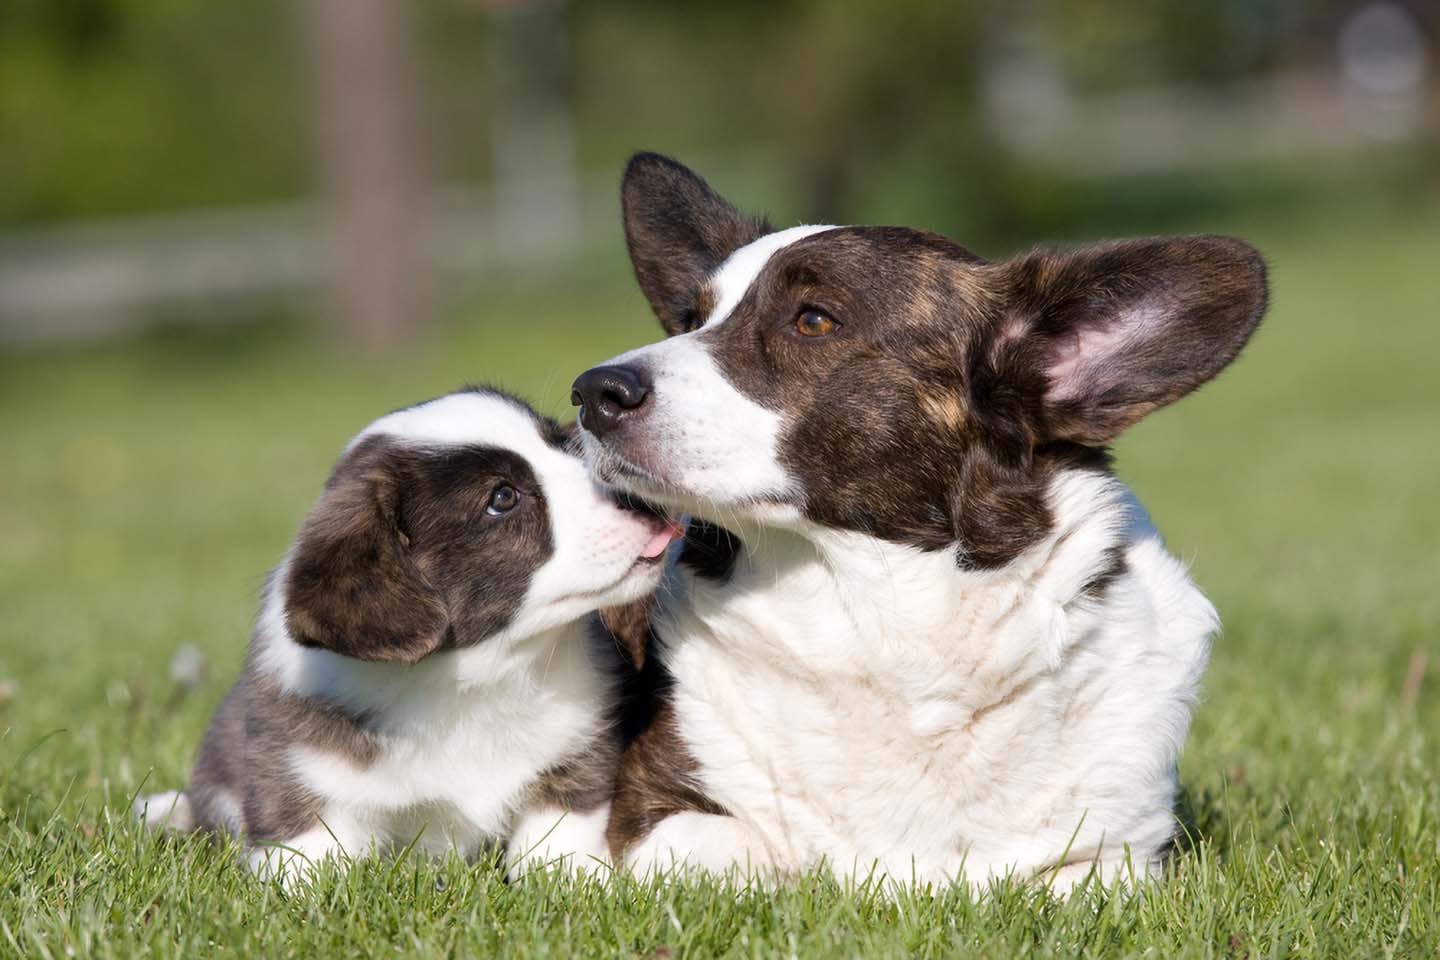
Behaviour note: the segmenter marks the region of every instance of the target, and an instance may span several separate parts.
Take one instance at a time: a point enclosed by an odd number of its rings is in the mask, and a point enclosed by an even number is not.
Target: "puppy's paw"
[[[168,791],[138,797],[132,807],[133,816],[150,832],[170,831],[175,832],[188,832],[196,828],[196,822],[192,805],[188,795],[182,791]]]
[[[589,812],[568,811],[550,805],[528,811],[519,818],[506,849],[506,875],[513,880],[537,869],[556,869],[571,875],[589,873],[604,875],[610,868],[605,832],[609,815],[609,805],[605,804]]]

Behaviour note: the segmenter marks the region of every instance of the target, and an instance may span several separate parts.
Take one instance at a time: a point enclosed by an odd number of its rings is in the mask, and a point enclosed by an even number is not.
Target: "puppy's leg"
[[[360,858],[373,852],[374,839],[351,818],[340,812],[330,810],[323,820],[300,834],[279,842],[253,842],[247,852],[247,866],[260,879],[278,879],[287,890],[292,890],[312,877],[315,870],[329,857]]]
[[[138,797],[133,806],[133,813],[151,832],[166,831],[187,832],[201,829],[219,831],[237,835],[245,831],[242,801],[248,771],[244,764],[246,739],[244,680],[233,686],[214,714],[205,734],[189,784],[183,791],[171,791]]]
[[[679,875],[695,870],[719,874],[728,874],[743,880],[772,878],[776,868],[775,859],[759,836],[735,817],[687,811],[673,814],[662,821],[642,840],[625,853],[625,864],[639,877],[668,874]]]
[[[196,828],[197,823],[189,796],[184,791],[168,791],[137,797],[132,807],[133,814],[149,832],[167,831],[188,832]]]
[[[567,873],[606,872],[610,865],[606,836],[610,807],[608,802],[588,811],[566,810],[554,805],[542,805],[522,813],[517,822],[507,846],[506,858],[507,876],[514,879],[534,869],[555,867]]]

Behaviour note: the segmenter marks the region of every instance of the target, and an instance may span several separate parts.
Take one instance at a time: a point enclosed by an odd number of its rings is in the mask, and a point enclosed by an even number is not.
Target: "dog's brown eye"
[[[503,484],[493,490],[486,509],[487,514],[494,516],[506,513],[513,509],[519,502],[519,493],[511,485]]]
[[[795,327],[798,333],[807,337],[823,337],[832,333],[841,325],[822,310],[808,308],[801,311],[796,318]]]

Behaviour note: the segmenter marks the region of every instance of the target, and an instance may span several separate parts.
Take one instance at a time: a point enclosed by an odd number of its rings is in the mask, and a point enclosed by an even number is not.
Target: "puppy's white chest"
[[[595,731],[595,712],[579,704],[548,703],[543,711],[509,697],[503,703],[477,703],[449,711],[454,715],[428,723],[423,716],[410,718],[379,734],[379,752],[367,763],[312,747],[298,746],[292,751],[292,767],[306,786],[326,800],[327,816],[349,821],[349,833],[367,835],[380,845],[407,845],[419,836],[418,848],[435,853],[453,847],[469,855],[506,835],[525,790],[548,768],[564,760]]]

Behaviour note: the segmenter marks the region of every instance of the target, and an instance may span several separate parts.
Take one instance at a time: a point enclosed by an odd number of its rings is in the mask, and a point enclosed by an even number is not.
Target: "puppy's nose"
[[[617,427],[624,418],[642,406],[651,389],[643,370],[622,366],[600,366],[586,371],[575,380],[572,386],[572,405],[581,407],[579,418],[583,427],[598,437]]]

